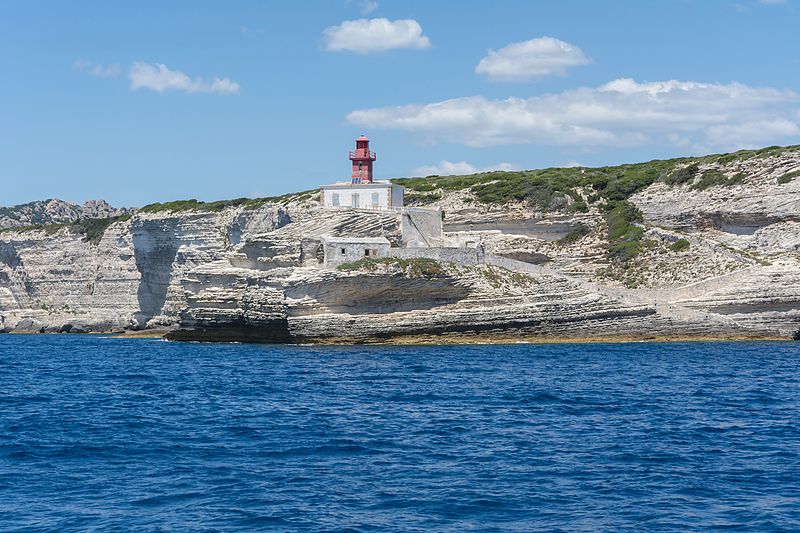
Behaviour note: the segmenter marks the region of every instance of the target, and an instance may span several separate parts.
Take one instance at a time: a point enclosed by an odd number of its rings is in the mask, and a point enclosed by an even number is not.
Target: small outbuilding
[[[324,260],[325,267],[334,267],[341,264],[355,261],[366,258],[380,258],[388,256],[391,246],[390,242],[384,237],[323,237],[321,240],[323,248]]]

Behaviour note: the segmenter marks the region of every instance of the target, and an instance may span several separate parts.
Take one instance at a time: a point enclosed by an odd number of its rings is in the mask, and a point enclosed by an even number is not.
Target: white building
[[[367,183],[340,183],[322,186],[322,200],[325,208],[351,208],[385,210],[404,207],[404,187],[387,181],[375,181]]]

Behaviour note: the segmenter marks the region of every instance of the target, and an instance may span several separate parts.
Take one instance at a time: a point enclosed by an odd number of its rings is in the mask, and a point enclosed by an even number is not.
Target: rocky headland
[[[133,214],[136,210],[128,208],[115,208],[103,200],[90,200],[81,205],[56,199],[42,200],[9,207],[0,207],[0,229],[17,228],[25,228],[39,226],[70,224],[92,219],[105,219],[122,217]]]
[[[53,200],[0,210],[0,306],[1,332],[159,332],[173,339],[305,343],[428,342],[501,342],[571,340],[633,340],[693,338],[794,338],[800,329],[800,147],[776,148],[601,168],[550,169],[394,180],[406,186],[408,212],[322,208],[314,190],[275,198],[208,203],[189,201],[150,205],[136,211],[116,210],[101,202],[80,207]],[[334,238],[387,240],[390,251],[358,260],[335,263],[325,256],[325,243]],[[440,213],[438,226],[429,213]]]

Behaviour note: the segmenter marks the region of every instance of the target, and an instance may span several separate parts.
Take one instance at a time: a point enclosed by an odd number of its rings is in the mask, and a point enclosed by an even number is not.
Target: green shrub
[[[442,194],[438,192],[425,193],[407,192],[404,196],[404,201],[408,203],[421,204],[430,204],[442,199]]]
[[[634,223],[644,220],[641,211],[629,202],[625,201],[612,206],[607,212],[608,235],[609,241],[609,256],[616,261],[624,263],[638,255],[644,230]]]
[[[589,209],[587,204],[584,200],[581,200],[574,202],[569,206],[572,211],[586,213]]]
[[[740,183],[744,180],[745,176],[743,173],[738,173],[734,176],[728,177],[720,171],[711,170],[703,173],[700,179],[689,188],[692,190],[704,190],[716,186],[731,186]]]
[[[139,211],[141,213],[170,212],[179,212],[199,209],[204,204],[203,202],[199,202],[195,199],[183,200],[161,203],[154,203],[143,206]]]
[[[664,182],[672,186],[684,184],[693,181],[699,171],[699,166],[695,163],[689,165],[674,171],[664,177]]]
[[[710,187],[727,184],[728,179],[723,173],[715,170],[711,170],[703,173],[698,181],[690,186],[690,190],[704,190]]]
[[[685,250],[690,247],[690,242],[685,239],[679,239],[673,243],[669,246],[670,250],[676,252],[680,252]]]
[[[777,183],[781,185],[786,184],[792,181],[796,177],[800,176],[800,171],[796,171],[788,173],[782,175],[777,178]]]
[[[574,243],[580,241],[582,238],[590,233],[590,228],[584,224],[578,223],[576,226],[572,227],[566,235],[559,240],[560,243],[567,244]]]
[[[84,241],[96,244],[99,243],[107,228],[117,220],[116,218],[92,218],[79,221],[69,227],[73,230],[73,231],[84,234]]]
[[[728,178],[728,182],[727,182],[726,186],[730,186],[736,184],[742,183],[746,177],[746,174],[740,172]]]

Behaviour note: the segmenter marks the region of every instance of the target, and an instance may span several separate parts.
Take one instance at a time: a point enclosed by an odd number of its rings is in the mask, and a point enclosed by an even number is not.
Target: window
[[[334,206],[338,206],[340,205],[339,194],[337,193],[333,193],[332,196],[332,205]]]
[[[380,197],[379,193],[373,191],[372,196],[372,206],[375,207],[379,207],[380,203]]]

